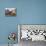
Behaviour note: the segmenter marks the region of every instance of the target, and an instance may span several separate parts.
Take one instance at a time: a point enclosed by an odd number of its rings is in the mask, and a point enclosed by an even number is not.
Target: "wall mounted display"
[[[8,16],[16,16],[16,8],[5,8],[5,15]]]

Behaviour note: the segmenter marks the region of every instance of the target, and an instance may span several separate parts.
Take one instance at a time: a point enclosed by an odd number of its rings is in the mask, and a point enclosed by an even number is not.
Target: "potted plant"
[[[10,43],[13,45],[14,40],[15,42],[16,37],[16,33],[13,32],[8,35],[8,40],[13,42]],[[8,43],[8,46],[10,45],[9,41]]]

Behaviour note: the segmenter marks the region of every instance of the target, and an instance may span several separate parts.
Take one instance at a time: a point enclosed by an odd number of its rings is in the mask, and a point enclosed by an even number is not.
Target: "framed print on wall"
[[[16,16],[16,8],[5,8],[5,16]]]

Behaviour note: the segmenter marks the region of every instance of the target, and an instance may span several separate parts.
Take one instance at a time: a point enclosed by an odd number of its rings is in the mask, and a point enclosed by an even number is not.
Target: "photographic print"
[[[5,15],[8,16],[16,16],[16,8],[5,8]]]

